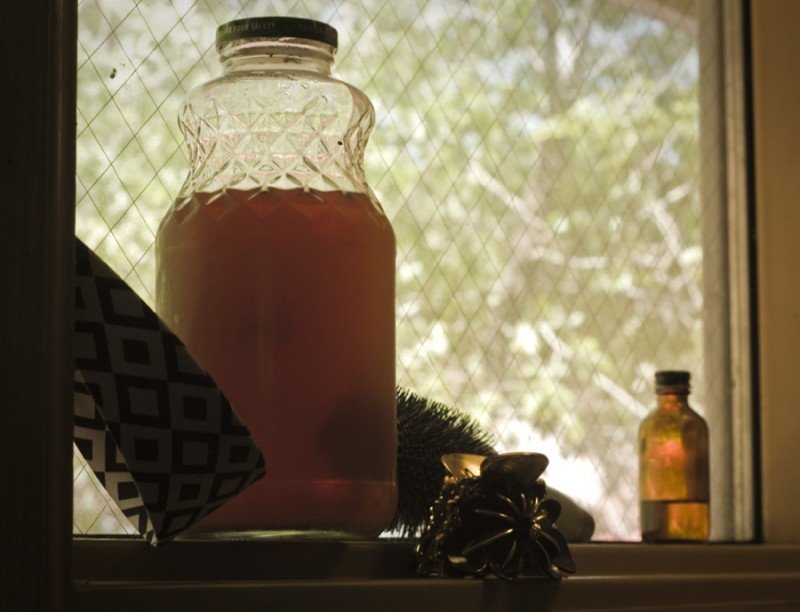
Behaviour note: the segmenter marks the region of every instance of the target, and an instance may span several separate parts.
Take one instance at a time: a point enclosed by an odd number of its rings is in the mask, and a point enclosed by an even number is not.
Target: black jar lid
[[[304,18],[272,16],[240,19],[228,22],[219,26],[216,33],[216,44],[217,48],[230,41],[254,38],[281,38],[285,37],[306,39],[321,42],[337,48],[338,44],[338,34],[336,29],[326,23]]]
[[[690,372],[686,371],[670,370],[665,370],[655,372],[655,381],[657,386],[665,386],[688,385],[690,381]]]

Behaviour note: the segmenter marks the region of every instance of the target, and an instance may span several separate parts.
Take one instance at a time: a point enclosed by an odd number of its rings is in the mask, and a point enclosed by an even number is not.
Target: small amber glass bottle
[[[642,540],[646,542],[672,542],[705,541],[709,538],[709,485],[708,428],[702,417],[692,410],[688,403],[690,373],[682,371],[661,371],[656,373],[657,408],[642,421],[639,432],[639,480]]]

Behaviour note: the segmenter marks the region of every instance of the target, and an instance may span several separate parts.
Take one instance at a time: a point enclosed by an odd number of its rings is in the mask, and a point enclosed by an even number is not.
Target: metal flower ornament
[[[417,574],[421,576],[472,577],[482,578],[492,575],[510,581],[521,576],[548,576],[557,580],[575,572],[575,566],[565,539],[556,527],[561,505],[555,500],[546,498],[545,482],[539,478],[548,464],[547,456],[536,453],[508,453],[490,457],[464,454],[444,454],[442,461],[448,473],[416,549]]]

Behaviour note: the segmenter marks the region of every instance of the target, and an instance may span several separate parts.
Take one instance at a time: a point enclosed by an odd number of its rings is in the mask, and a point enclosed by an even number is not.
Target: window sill
[[[548,580],[522,580],[510,583],[494,580],[415,579],[410,570],[412,544],[398,541],[345,542],[323,541],[179,541],[157,550],[137,540],[80,538],[73,541],[73,558],[75,609],[87,612],[112,609],[118,612],[129,610],[316,610],[447,611],[529,610],[688,609],[700,607],[747,609],[800,609],[800,546],[734,545],[723,544],[654,546],[631,544],[589,544],[571,546],[579,573],[559,583]]]

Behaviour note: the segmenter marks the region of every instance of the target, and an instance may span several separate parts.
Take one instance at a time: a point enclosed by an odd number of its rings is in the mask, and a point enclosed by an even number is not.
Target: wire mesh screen
[[[636,431],[652,402],[652,375],[657,368],[705,369],[703,256],[709,248],[721,249],[723,228],[702,228],[700,183],[702,155],[717,155],[723,142],[700,136],[700,62],[698,52],[698,18],[693,1],[441,0],[396,3],[386,0],[271,2],[182,1],[166,3],[81,0],[79,50],[77,234],[153,305],[155,284],[154,235],[185,176],[188,161],[176,120],[178,106],[188,90],[220,73],[213,42],[216,26],[233,18],[270,14],[303,16],[329,22],[341,32],[337,75],[365,91],[376,107],[377,124],[367,152],[367,177],[392,221],[397,238],[397,383],[471,413],[494,436],[498,450],[535,450],[549,455],[548,483],[573,496],[595,516],[599,539],[638,539]],[[132,532],[76,456],[75,532]],[[703,412],[703,381],[698,375],[693,405]]]

